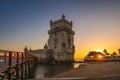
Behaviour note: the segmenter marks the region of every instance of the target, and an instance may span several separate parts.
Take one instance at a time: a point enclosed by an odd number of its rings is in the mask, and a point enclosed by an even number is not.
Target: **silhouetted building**
[[[100,52],[92,51],[88,53],[88,54],[84,59],[84,61],[120,61],[120,56],[118,56],[116,52],[114,52],[110,55],[105,48],[104,51],[103,49],[104,54]]]
[[[25,47],[24,52],[24,53],[31,54],[37,57],[38,57],[40,63],[41,62],[49,62],[52,58],[53,60],[53,50],[49,49],[48,50],[47,44],[45,44],[44,49],[40,49],[32,50],[31,49],[28,51],[27,47]]]
[[[86,57],[85,57],[84,61],[102,61],[104,59],[105,55],[103,53],[94,51],[90,51]]]

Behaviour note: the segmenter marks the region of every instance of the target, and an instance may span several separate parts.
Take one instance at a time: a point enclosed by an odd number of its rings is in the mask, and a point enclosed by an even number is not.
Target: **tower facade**
[[[48,32],[49,35],[48,44],[49,49],[52,49],[54,52],[54,54],[53,54],[56,61],[73,61],[74,59],[74,54],[75,50],[74,43],[74,35],[75,33],[72,29],[73,25],[72,21],[68,22],[70,21],[66,20],[64,15],[62,15],[62,18],[58,20],[54,21],[51,20],[50,23],[50,30]]]

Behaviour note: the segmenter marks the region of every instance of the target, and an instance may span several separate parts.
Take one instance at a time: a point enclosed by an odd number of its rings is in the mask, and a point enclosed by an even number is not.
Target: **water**
[[[5,60],[0,60],[0,62],[3,62]]]
[[[71,69],[79,67],[79,65],[82,65],[84,63],[75,63],[71,64],[62,64],[56,65],[58,64],[54,65],[47,65],[39,64],[33,68],[33,69],[30,75],[29,74],[29,79],[35,79],[40,78],[51,77],[58,74],[66,71]],[[4,60],[0,60],[0,69],[4,68],[4,67],[8,66],[8,61],[4,62]],[[14,61],[11,63],[15,63],[15,59]]]
[[[43,78],[47,77],[51,77],[55,75],[66,71],[71,69],[79,67],[79,65],[83,64],[81,63],[74,63],[72,64],[60,64],[56,65],[58,64],[54,65],[44,65],[38,64],[35,69],[31,72],[33,74],[30,74],[29,78],[32,79]]]

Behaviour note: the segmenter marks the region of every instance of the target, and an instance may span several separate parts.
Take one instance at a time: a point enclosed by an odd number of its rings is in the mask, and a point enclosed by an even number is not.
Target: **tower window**
[[[68,48],[71,49],[70,45],[69,44]]]
[[[55,37],[54,42],[57,42],[58,39],[56,38]]]
[[[58,46],[55,46],[55,50],[57,47]]]
[[[57,36],[57,33],[55,33],[55,36]]]
[[[61,44],[63,48],[66,48],[66,44],[64,42]]]
[[[71,42],[71,39],[69,37],[68,42]]]

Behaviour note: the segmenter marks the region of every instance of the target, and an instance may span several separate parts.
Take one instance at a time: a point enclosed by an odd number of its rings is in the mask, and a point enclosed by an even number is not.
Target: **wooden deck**
[[[0,49],[0,52],[2,52],[4,59],[3,61],[0,61],[0,80],[26,80],[28,78],[28,74],[31,72],[31,68],[33,68],[35,64],[36,64],[38,60],[37,57],[34,56],[29,54],[25,54],[20,52],[7,51],[3,50],[1,51]]]

